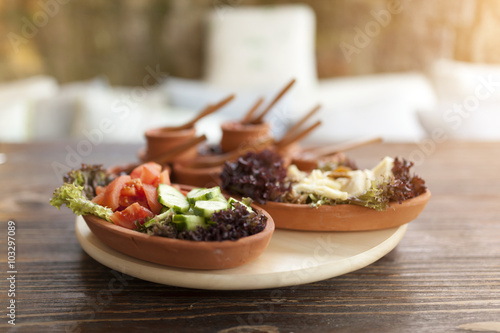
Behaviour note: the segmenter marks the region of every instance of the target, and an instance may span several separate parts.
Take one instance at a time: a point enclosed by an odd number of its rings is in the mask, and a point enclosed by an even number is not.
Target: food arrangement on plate
[[[196,121],[215,112],[234,99],[234,94],[205,108],[190,122],[182,126],[152,129],[146,132],[147,147],[139,152],[140,163],[106,169],[96,165],[82,165],[81,169],[72,171],[63,178],[64,184],[55,191],[50,204],[58,208],[65,205],[78,215],[82,215],[89,228],[101,241],[117,251],[142,260],[174,267],[197,269],[224,269],[240,266],[253,260],[262,254],[270,242],[275,228],[308,231],[364,231],[397,227],[416,219],[431,197],[423,179],[410,173],[412,163],[400,158],[384,157],[374,168],[361,170],[344,154],[347,150],[374,143],[381,142],[380,138],[350,142],[330,147],[301,148],[299,142],[321,124],[320,120],[304,128],[304,124],[321,108],[316,106],[294,125],[278,140],[270,134],[271,124],[265,122],[264,117],[296,81],[291,80],[261,112],[257,112],[263,101],[259,99],[245,114],[241,120],[221,124],[222,138],[220,144],[205,145],[205,135],[197,136],[194,126]]]
[[[344,159],[323,163],[321,168],[314,169],[310,172],[301,171],[293,164],[287,166],[282,157],[269,149],[256,153],[249,152],[234,162],[227,162],[221,174],[222,188],[232,195],[250,197],[273,216],[277,228],[316,231],[349,231],[372,230],[394,227],[410,222],[418,216],[430,198],[430,192],[427,188],[423,179],[418,176],[410,174],[410,169],[413,164],[403,159],[386,157],[372,169],[358,170],[350,160]]]
[[[64,184],[55,190],[50,203],[57,208],[65,205],[78,215],[83,215],[89,227],[102,242],[119,251],[134,257],[151,262],[177,267],[203,269],[221,269],[239,266],[258,257],[268,245],[274,229],[273,219],[265,212],[251,205],[251,201],[226,198],[217,187],[206,189],[195,188],[170,184],[169,172],[153,161],[135,167],[130,174],[111,174],[100,166],[84,166],[80,169],[71,171],[64,179]]]

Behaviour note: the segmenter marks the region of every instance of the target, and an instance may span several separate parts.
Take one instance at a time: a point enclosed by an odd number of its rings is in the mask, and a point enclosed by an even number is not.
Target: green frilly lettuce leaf
[[[51,205],[59,209],[62,205],[66,205],[75,215],[94,215],[111,222],[110,217],[113,213],[111,209],[97,204],[89,200],[84,193],[84,188],[85,187],[70,183],[66,183],[55,190],[52,198],[50,201]]]

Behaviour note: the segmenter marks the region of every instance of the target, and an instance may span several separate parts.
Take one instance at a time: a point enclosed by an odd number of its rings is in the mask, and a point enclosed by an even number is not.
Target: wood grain
[[[16,294],[17,314],[15,327],[8,326],[6,317],[0,321],[0,331],[25,332],[116,332],[126,328],[130,331],[211,332],[362,332],[465,332],[468,324],[499,321],[500,315],[500,209],[499,143],[445,143],[439,145],[414,169],[427,180],[433,196],[421,216],[410,224],[405,236],[395,250],[368,267],[339,277],[306,285],[254,291],[209,291],[178,288],[146,282],[114,271],[96,262],[82,251],[74,234],[74,217],[66,208],[59,211],[47,204],[52,192],[60,183],[51,166],[53,162],[66,163],[67,146],[76,149],[78,142],[43,144],[3,144],[0,149],[7,157],[7,162],[0,165],[0,215],[1,280],[6,279],[6,222],[13,219],[17,225],[16,245],[18,278]],[[418,146],[407,144],[383,144],[359,149],[348,153],[362,167],[371,167],[385,155],[414,156]],[[85,163],[103,163],[107,166],[137,161],[136,153],[141,146],[109,145],[94,146]],[[4,282],[0,295],[0,304],[6,305],[8,301]]]

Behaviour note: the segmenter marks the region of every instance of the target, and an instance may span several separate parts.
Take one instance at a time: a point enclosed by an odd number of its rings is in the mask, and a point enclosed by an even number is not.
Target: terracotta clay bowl
[[[274,222],[270,215],[259,207],[253,207],[262,211],[268,218],[266,227],[262,232],[234,241],[227,240],[219,242],[193,241],[173,239],[157,236],[152,236],[118,226],[92,215],[87,215],[83,217],[91,231],[102,242],[113,249],[132,257],[146,261],[162,265],[182,268],[207,270],[226,269],[243,265],[259,257],[267,247],[269,243],[275,228]]]
[[[179,163],[174,163],[172,176],[175,182],[180,184],[184,184],[197,187],[208,187],[219,186],[221,182],[220,177],[221,171],[222,173],[223,166],[205,167],[195,167],[187,165],[186,163],[178,162]]]
[[[171,150],[195,137],[196,131],[194,127],[180,130],[178,129],[167,127],[163,127],[161,128],[156,128],[148,130],[145,133],[147,143],[147,147],[145,151],[141,152],[139,157],[143,160],[151,160],[168,152]],[[197,147],[195,146],[188,149],[184,152],[176,157],[176,160],[189,160],[196,157],[197,153]]]
[[[248,124],[242,124],[239,122],[226,122],[221,125],[222,132],[221,147],[223,152],[229,152],[245,146],[257,139],[271,138],[270,129],[270,123]]]
[[[389,207],[384,211],[378,211],[368,208],[355,205],[342,205],[330,206],[326,205],[316,208],[303,204],[293,204],[269,202],[257,205],[266,210],[273,218],[277,228],[294,230],[317,231],[363,231],[385,229],[400,226],[410,222],[416,218],[422,212],[430,198],[432,193],[428,190],[418,197],[410,199],[404,201],[400,204],[396,202],[390,203]]]
[[[281,149],[278,149],[277,152],[284,158],[293,159],[293,157],[300,153],[300,152],[302,149],[299,143],[293,143]]]

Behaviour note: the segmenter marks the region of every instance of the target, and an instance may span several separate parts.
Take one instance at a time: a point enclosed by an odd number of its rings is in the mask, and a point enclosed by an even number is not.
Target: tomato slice
[[[104,186],[96,186],[95,191],[96,191],[96,195],[98,195],[105,192],[106,187]]]
[[[160,164],[153,162],[147,162],[135,168],[130,174],[131,178],[139,178],[145,184],[153,185],[157,186],[159,182],[160,173],[162,168]]]
[[[153,213],[158,214],[160,213],[163,206],[158,202],[158,196],[157,187],[156,187],[152,185],[144,184],[143,186],[145,195],[146,197],[149,208]]]
[[[170,173],[168,169],[164,169],[160,174],[159,181],[159,183],[163,184],[167,184],[170,185],[171,183],[170,177]]]
[[[122,211],[118,211],[114,213],[110,216],[111,221],[115,224],[130,229],[136,229],[135,221],[137,221],[142,224],[146,218],[154,216],[154,214],[148,209],[142,206],[137,202],[132,204]]]
[[[127,175],[122,175],[112,181],[105,189],[103,201],[103,205],[109,207],[114,211],[120,207],[120,201],[121,191],[125,184],[131,180],[131,177]]]
[[[98,193],[96,197],[94,197],[91,201],[99,205],[104,206],[103,201],[104,203],[104,192],[100,192],[102,193]]]

